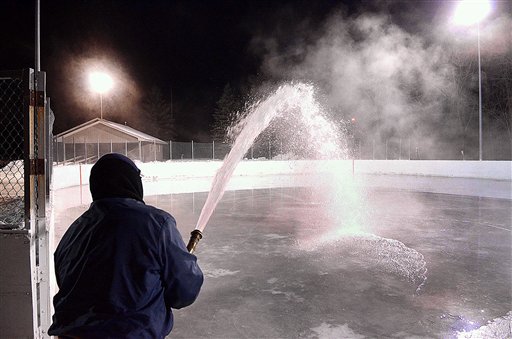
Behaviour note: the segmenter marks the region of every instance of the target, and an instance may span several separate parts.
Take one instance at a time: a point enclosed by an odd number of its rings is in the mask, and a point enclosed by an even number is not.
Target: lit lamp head
[[[95,92],[102,94],[107,92],[112,88],[113,84],[113,80],[108,74],[101,72],[92,72],[89,76],[89,81],[91,89]]]
[[[96,71],[89,74],[89,81],[91,89],[95,92],[100,93],[100,118],[103,119],[103,109],[102,98],[103,94],[107,92],[112,88],[113,84],[113,79],[106,73]]]
[[[491,4],[489,0],[463,0],[458,2],[455,12],[452,18],[452,22],[456,25],[462,25],[467,26],[479,23],[481,21],[491,12]]]

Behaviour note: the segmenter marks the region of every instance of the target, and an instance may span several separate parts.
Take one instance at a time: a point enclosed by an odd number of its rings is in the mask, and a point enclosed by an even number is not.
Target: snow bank
[[[427,176],[446,177],[487,179],[500,180],[512,180],[512,162],[508,161],[421,161],[399,160],[388,161],[384,160],[355,160],[355,172],[363,174],[387,174],[410,175]]]
[[[410,175],[433,177],[471,178],[511,181],[512,177],[511,161],[426,161],[394,160],[390,161],[380,160],[352,160],[288,161],[258,161],[248,160],[240,163],[234,173],[233,177],[259,177],[281,175],[297,175],[301,174],[343,172],[356,175],[361,174]],[[179,180],[202,179],[210,179],[222,165],[222,161],[168,161],[166,162],[137,163],[144,177],[144,181],[149,182],[168,179]],[[54,167],[53,189],[58,189],[87,184],[92,165],[73,165],[61,166]]]

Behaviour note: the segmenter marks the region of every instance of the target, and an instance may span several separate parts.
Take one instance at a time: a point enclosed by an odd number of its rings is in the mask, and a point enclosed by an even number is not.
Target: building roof
[[[102,125],[113,129],[137,139],[138,141],[151,142],[166,144],[167,142],[140,131],[128,126],[117,123],[104,119],[96,118],[91,120],[80,125],[74,127],[55,136],[54,138],[69,137],[77,133],[97,125]]]

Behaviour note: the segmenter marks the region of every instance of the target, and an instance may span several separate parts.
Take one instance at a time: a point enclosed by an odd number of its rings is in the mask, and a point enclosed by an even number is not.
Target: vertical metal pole
[[[57,163],[58,165],[59,161],[59,155],[58,142],[57,138],[54,137],[53,140],[54,148],[54,152],[55,160]]]
[[[83,203],[83,196],[82,191],[83,193],[83,187],[82,172],[81,163],[79,166],[79,175],[80,191],[80,205],[84,204]]]
[[[477,24],[477,28],[478,34],[477,33],[478,47],[478,68],[479,90],[479,160],[482,161],[483,159],[483,145],[482,138],[483,140],[482,118],[482,102],[481,69],[481,64],[480,41],[480,23]]]
[[[388,139],[386,139],[385,150],[385,159],[388,160]]]
[[[126,139],[125,141],[125,156],[128,156],[128,147],[127,144],[128,146],[128,142]]]
[[[84,144],[85,160],[85,164],[89,163],[88,162],[87,155],[88,157],[87,150],[87,142],[85,136],[84,139]]]
[[[36,0],[36,13],[35,34],[35,71],[38,72],[40,71],[40,0]]]
[[[268,158],[270,161],[271,157],[271,141],[269,138],[268,147]]]
[[[110,153],[113,153],[113,142],[111,138],[110,143]]]
[[[194,159],[194,142],[192,139],[191,144],[191,155],[193,161]]]
[[[76,148],[75,139],[73,135],[72,139],[73,143],[73,163],[76,164]]]
[[[66,158],[66,145],[65,138],[63,138],[63,150],[64,164],[65,164],[67,159]]]
[[[100,153],[99,140],[99,136],[97,139],[97,159],[98,161],[100,157]]]
[[[140,161],[143,161],[142,156],[142,143],[143,142],[139,141],[139,157]]]
[[[216,141],[212,140],[212,160],[216,159],[215,158],[215,142]]]
[[[375,158],[375,141],[376,140],[372,139],[372,160],[376,159]]]
[[[50,278],[49,237],[46,216],[47,193],[46,178],[46,162],[49,156],[46,152],[47,129],[46,124],[46,78],[44,72],[36,71],[34,75],[34,81],[30,89],[31,102],[28,114],[28,134],[29,176],[25,183],[29,188],[29,198],[30,252],[30,259],[32,275],[32,293],[34,337],[41,338],[50,324]]]
[[[402,139],[400,137],[399,142],[399,160],[401,160],[402,143]]]
[[[169,144],[169,159],[172,160],[172,142],[170,139]]]
[[[53,156],[52,128],[51,113],[52,115],[51,107],[50,98],[47,98],[47,104],[45,108],[46,109],[45,116],[46,139],[45,140],[46,149],[45,150],[47,157],[47,168],[46,166],[47,172],[46,180],[47,194],[47,199],[49,199],[50,191],[50,187],[53,170],[53,160],[54,154]]]
[[[408,157],[410,161],[411,159],[411,142],[410,137],[408,141],[409,143],[409,149],[408,151],[409,155]]]
[[[156,140],[154,140],[154,145],[153,143],[154,151],[154,161],[158,160],[157,159],[157,155],[156,144]]]

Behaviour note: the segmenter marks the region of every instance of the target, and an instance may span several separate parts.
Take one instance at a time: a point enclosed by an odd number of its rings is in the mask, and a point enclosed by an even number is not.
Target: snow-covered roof
[[[87,129],[98,125],[102,125],[108,127],[135,138],[139,141],[152,142],[166,144],[166,142],[143,132],[137,130],[131,127],[117,123],[104,119],[96,118],[91,120],[80,125],[74,127],[55,136],[56,138],[65,137],[69,137],[77,133]]]

